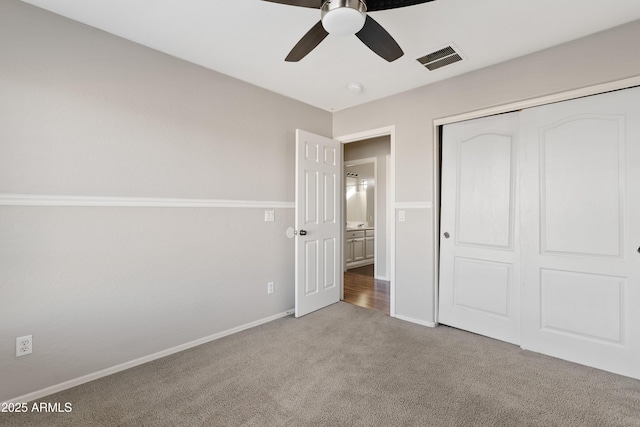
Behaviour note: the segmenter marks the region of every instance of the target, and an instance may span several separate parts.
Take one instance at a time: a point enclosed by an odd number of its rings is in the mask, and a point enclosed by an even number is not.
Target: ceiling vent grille
[[[451,46],[447,46],[443,48],[417,59],[417,61],[428,69],[432,71],[447,65],[449,65],[462,60],[463,59],[459,53]]]

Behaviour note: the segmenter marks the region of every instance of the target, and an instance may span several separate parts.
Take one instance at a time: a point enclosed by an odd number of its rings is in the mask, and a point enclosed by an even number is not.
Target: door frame
[[[387,185],[390,190],[387,195],[387,212],[391,211],[393,215],[387,214],[387,228],[390,232],[390,238],[387,244],[390,256],[389,261],[390,301],[390,317],[396,317],[396,309],[395,305],[396,299],[395,267],[396,267],[395,240],[396,229],[395,216],[395,125],[383,127],[335,137],[332,138],[344,144],[384,136],[389,136],[390,140],[390,167],[387,171],[388,181]],[[341,200],[342,223],[345,224],[345,206],[346,202],[343,196]],[[344,252],[344,238],[345,227],[342,227],[341,238]],[[344,176],[344,157],[341,170]],[[342,281],[342,295],[344,295],[344,281]]]
[[[566,101],[574,99],[633,87],[640,86],[640,76],[633,77],[595,85],[544,96],[523,100],[459,114],[434,119],[432,127],[433,135],[433,178],[434,212],[433,218],[434,246],[434,319],[436,326],[439,320],[439,291],[440,227],[441,187],[440,179],[441,173],[441,127],[447,124],[525,109],[558,102]]]

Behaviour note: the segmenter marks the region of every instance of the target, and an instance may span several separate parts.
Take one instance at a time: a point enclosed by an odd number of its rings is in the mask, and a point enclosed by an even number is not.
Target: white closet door
[[[522,299],[522,344],[524,348],[640,379],[640,194],[640,89],[631,89],[524,110],[521,114],[520,135],[526,147],[521,172]]]
[[[448,325],[516,344],[520,341],[519,267],[518,261],[517,144],[518,113],[513,113],[468,121],[445,126],[443,130],[440,253],[439,323]]]

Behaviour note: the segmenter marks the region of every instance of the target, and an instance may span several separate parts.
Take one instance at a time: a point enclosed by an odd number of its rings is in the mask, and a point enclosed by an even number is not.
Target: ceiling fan
[[[405,7],[429,2],[434,0],[281,0],[263,0],[275,3],[304,7],[321,9],[321,20],[308,31],[293,48],[284,60],[288,62],[296,62],[302,59],[324,40],[328,34],[347,35],[355,34],[365,45],[378,55],[389,62],[396,60],[404,54],[401,48],[389,33],[377,22],[366,13],[370,12]]]

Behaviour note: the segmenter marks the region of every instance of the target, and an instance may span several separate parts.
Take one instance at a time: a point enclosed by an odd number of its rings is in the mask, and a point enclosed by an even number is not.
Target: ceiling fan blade
[[[393,38],[379,23],[369,16],[367,16],[364,26],[356,35],[365,45],[378,55],[389,62],[396,60],[404,54],[401,48]]]
[[[263,0],[266,1],[288,5],[312,8],[317,8],[319,9],[322,5],[323,1],[321,0]]]
[[[328,33],[322,25],[322,21],[320,21],[310,29],[293,48],[285,59],[288,62],[296,62],[301,60],[325,39]]]
[[[435,0],[366,0],[367,7],[367,11],[371,12],[376,11],[398,8],[420,4],[429,2]]]

